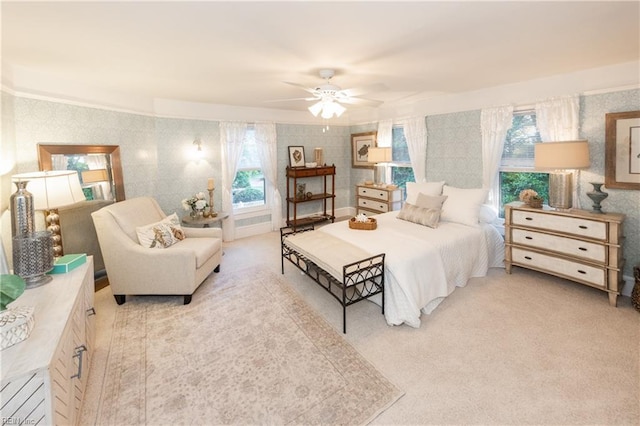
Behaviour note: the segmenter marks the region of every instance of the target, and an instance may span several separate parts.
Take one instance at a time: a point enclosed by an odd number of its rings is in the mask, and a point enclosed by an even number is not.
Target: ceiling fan
[[[360,97],[360,95],[378,90],[382,90],[386,87],[381,84],[373,85],[359,88],[343,89],[331,83],[331,78],[335,75],[335,71],[331,69],[321,69],[319,72],[320,77],[324,79],[325,83],[312,88],[307,87],[296,83],[286,82],[284,83],[301,88],[313,96],[304,98],[284,99],[279,101],[301,100],[317,102],[307,108],[315,116],[321,115],[325,120],[334,116],[339,117],[346,109],[342,104],[348,104],[368,106],[378,106],[384,102]]]

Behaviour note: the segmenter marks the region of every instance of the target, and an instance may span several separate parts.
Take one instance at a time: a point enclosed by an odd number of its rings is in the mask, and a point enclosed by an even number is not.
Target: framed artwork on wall
[[[611,113],[606,114],[605,162],[605,186],[609,188],[630,189],[640,190],[640,111],[629,111],[631,112]]]
[[[377,131],[372,132],[369,132],[353,134],[351,135],[352,153],[352,168],[364,168],[373,169],[374,165],[372,163],[368,163],[368,149],[377,146]]]
[[[298,167],[305,167],[305,163],[304,146],[288,146],[289,154],[289,166],[293,168]]]

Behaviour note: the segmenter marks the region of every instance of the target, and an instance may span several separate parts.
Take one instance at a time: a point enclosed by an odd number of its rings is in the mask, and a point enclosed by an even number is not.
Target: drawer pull
[[[584,230],[588,229],[588,227],[584,225],[580,225],[579,228],[582,229],[586,229]]]
[[[578,273],[583,274],[583,275],[587,273],[586,271],[581,270],[577,270]]]
[[[526,236],[525,239],[529,240],[533,240],[533,237],[529,236]]]
[[[529,221],[533,220],[533,218],[531,217],[526,217],[525,219]]]
[[[94,307],[92,307],[86,310],[87,316],[97,315],[96,314],[96,312]]]
[[[588,249],[584,247],[578,247],[579,250],[584,252],[588,251]]]
[[[524,258],[528,260],[532,260],[532,257],[528,256],[524,256]]]

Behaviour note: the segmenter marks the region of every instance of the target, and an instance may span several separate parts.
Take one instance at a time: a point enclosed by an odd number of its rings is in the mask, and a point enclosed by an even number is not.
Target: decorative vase
[[[193,219],[197,218],[198,213],[196,212],[198,211],[194,208],[192,208],[189,214],[191,216],[189,217]]]
[[[28,233],[31,233],[35,231],[34,209],[33,196],[26,188],[28,181],[16,181],[17,191],[10,196],[10,205],[12,216],[11,225],[12,237]]]
[[[587,196],[593,201],[593,205],[592,205],[594,213],[603,213],[601,206],[601,202],[608,197],[608,193],[602,191],[601,186],[605,184],[601,183],[595,183],[591,182],[591,184],[594,188],[593,191],[587,192]]]

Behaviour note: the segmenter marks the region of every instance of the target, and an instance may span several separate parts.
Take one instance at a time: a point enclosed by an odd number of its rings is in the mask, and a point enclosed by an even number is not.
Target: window
[[[248,127],[243,145],[240,161],[232,187],[233,207],[235,211],[265,207],[267,203],[266,200],[265,180],[262,172],[260,159],[255,138],[255,131]]]
[[[413,170],[411,164],[406,140],[403,128],[399,126],[392,129],[392,158],[393,164],[391,168],[391,181],[403,189],[406,195],[406,182],[411,182],[415,181]]]
[[[499,202],[500,208],[500,217],[504,217],[504,204],[518,200],[519,192],[525,189],[533,189],[546,200],[548,200],[548,173],[533,172],[534,162],[534,144],[542,141],[536,125],[536,116],[534,111],[514,112],[512,128],[507,132],[498,180],[500,198]]]

